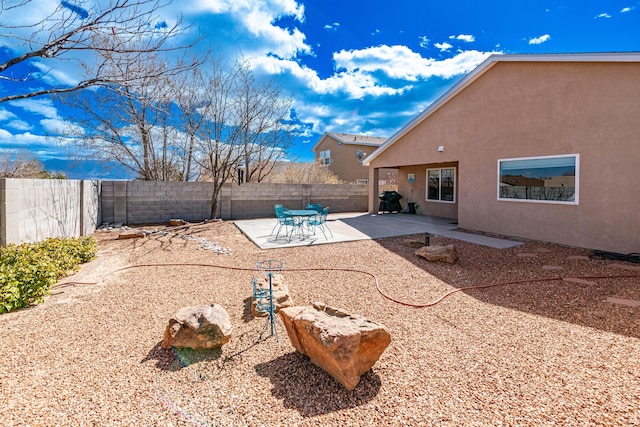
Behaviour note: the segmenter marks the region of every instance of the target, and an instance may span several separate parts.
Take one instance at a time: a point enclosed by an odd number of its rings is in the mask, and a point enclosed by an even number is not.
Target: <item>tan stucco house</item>
[[[492,55],[392,136],[363,162],[370,167],[369,211],[377,212],[378,198],[377,177],[381,168],[398,168],[398,191],[408,200],[419,204],[418,214],[455,218],[461,228],[619,253],[640,252],[640,53],[605,53],[595,54]]]
[[[322,136],[312,149],[316,163],[325,166],[332,172],[342,181],[346,183],[363,184],[367,184],[369,179],[368,167],[362,165],[362,160],[385,142],[387,138],[331,132],[326,132]]]

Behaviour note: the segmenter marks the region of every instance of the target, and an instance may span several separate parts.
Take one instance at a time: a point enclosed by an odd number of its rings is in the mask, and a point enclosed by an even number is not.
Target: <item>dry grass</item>
[[[640,275],[638,270],[619,268],[620,262],[583,258],[587,251],[533,242],[514,249],[500,250],[434,237],[431,244],[455,244],[461,258],[455,265],[433,264],[416,257],[400,238],[264,251],[251,244],[231,223],[213,223],[175,229],[178,233],[202,237],[232,249],[231,256],[200,249],[198,242],[168,235],[118,242],[116,233],[98,232],[99,257],[71,279],[98,284],[59,285],[42,306],[0,316],[0,425],[98,425],[102,426],[263,425],[343,426],[380,425],[574,425],[640,425],[640,308],[606,302],[607,297],[640,300],[640,277],[588,279],[591,284],[535,280],[555,277]],[[255,262],[266,259],[285,260],[284,278],[297,305],[321,301],[385,324],[393,334],[391,344],[353,392],[347,391],[305,357],[296,353],[285,336],[257,341],[265,319],[250,319],[248,301]],[[167,351],[159,347],[167,321],[182,306],[221,303],[230,314],[234,328],[232,341],[217,352]],[[380,294],[370,276],[356,270],[375,274],[384,293],[406,303],[425,304],[448,291],[465,286],[534,279],[530,282],[458,292],[432,307],[416,308],[394,303]],[[200,266],[148,266],[112,272],[124,266],[160,263],[198,263],[248,269],[242,270]]]

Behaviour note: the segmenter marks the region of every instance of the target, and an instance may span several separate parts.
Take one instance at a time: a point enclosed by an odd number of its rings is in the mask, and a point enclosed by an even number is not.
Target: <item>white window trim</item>
[[[320,164],[323,165],[330,165],[331,163],[331,152],[330,148],[325,150],[321,150],[319,153]]]
[[[511,158],[498,159],[497,164],[497,201],[514,202],[551,204],[568,205],[579,205],[580,159],[580,154],[576,153],[574,154],[554,155]],[[575,158],[575,194],[574,201],[558,201],[548,200],[526,199],[500,198],[500,164],[504,161],[527,160],[541,159],[558,158],[564,158],[567,157],[571,157]]]
[[[425,201],[431,203],[440,203],[455,204],[457,199],[457,172],[456,167],[441,167],[439,168],[427,168],[426,173],[426,184]],[[429,170],[438,170],[440,171],[449,169],[453,170],[454,174],[453,199],[453,201],[442,200],[428,199],[429,184],[428,180],[429,178]],[[440,186],[442,184],[441,172],[440,174]],[[442,195],[442,191],[440,187],[440,199]]]

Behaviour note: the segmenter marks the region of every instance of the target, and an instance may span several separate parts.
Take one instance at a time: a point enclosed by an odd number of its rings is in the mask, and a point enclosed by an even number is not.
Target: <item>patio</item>
[[[276,218],[269,218],[234,221],[237,227],[255,244],[262,249],[267,249],[302,246],[309,246],[322,244],[384,238],[389,237],[428,233],[434,236],[441,236],[494,248],[504,249],[521,245],[520,241],[492,237],[459,231],[454,219],[431,217],[419,215],[397,214],[373,214],[358,212],[356,213],[339,213],[329,214],[327,224],[333,235],[326,238],[321,232],[305,237],[298,235],[293,237],[291,241],[281,233],[276,240],[276,232],[271,233],[276,223]]]

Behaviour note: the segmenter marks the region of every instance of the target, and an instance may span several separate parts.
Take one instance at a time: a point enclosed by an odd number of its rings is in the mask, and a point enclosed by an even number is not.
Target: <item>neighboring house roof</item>
[[[640,62],[640,52],[628,52],[626,53],[584,53],[562,54],[515,54],[511,55],[495,54],[490,56],[432,103],[422,112],[412,119],[388,139],[370,155],[363,160],[363,165],[369,166],[371,162],[403,136],[427,118],[499,62]]]
[[[330,132],[326,132],[314,146],[311,151],[315,152],[318,146],[328,137],[337,140],[339,143],[347,145],[349,144],[356,145],[373,146],[377,147],[383,144],[387,139],[382,137],[376,137],[364,135],[360,135],[341,133]]]

